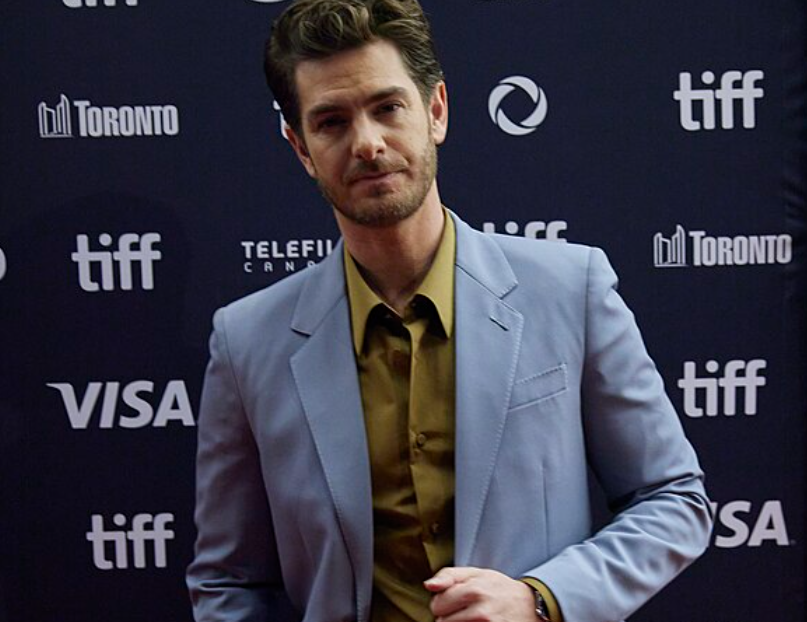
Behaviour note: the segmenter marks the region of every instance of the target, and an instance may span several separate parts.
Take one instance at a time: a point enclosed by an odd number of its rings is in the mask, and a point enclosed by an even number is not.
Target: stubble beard
[[[367,227],[380,228],[392,226],[407,219],[417,212],[423,204],[437,174],[437,150],[434,141],[430,139],[426,144],[420,159],[423,165],[421,172],[409,188],[405,188],[398,196],[390,196],[388,200],[383,199],[385,192],[379,190],[371,208],[362,209],[339,201],[329,189],[318,180],[318,184],[320,191],[324,197],[340,214],[353,223]]]

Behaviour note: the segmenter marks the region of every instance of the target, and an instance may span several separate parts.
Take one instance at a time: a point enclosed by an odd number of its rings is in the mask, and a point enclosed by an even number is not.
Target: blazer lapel
[[[372,504],[370,470],[359,384],[352,345],[348,303],[344,288],[342,246],[340,242],[329,257],[313,270],[302,290],[291,326],[296,331],[310,337],[290,361],[296,385],[325,476],[329,487],[355,578],[358,620],[363,620],[368,612],[372,586]]]
[[[457,567],[471,564],[473,552],[501,441],[520,348],[524,317],[501,299],[517,285],[517,281],[504,255],[496,243],[482,234],[471,229],[455,217],[457,228],[457,263],[455,289],[456,305],[456,420],[455,561]]]
[[[457,253],[455,278],[456,380],[456,418],[455,565],[470,564],[499,449],[520,347],[524,317],[502,300],[518,283],[499,245],[454,217],[457,229]],[[348,302],[344,288],[341,242],[329,257],[312,270],[301,293],[291,328],[310,338],[291,359],[292,372],[326,478],[350,558],[357,591],[357,610],[359,622],[366,618],[372,589],[372,499],[369,461],[358,380],[351,340]]]

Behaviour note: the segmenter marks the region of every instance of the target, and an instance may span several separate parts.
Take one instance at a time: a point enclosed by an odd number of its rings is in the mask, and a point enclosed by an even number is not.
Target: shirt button
[[[409,357],[405,352],[398,350],[393,350],[391,357],[392,368],[399,374],[408,374],[410,362]]]
[[[425,445],[427,440],[427,436],[423,433],[419,433],[416,437],[416,443],[417,447],[421,448]]]
[[[442,530],[442,529],[441,525],[437,522],[435,522],[430,525],[429,530],[432,535],[435,536],[439,535]]]

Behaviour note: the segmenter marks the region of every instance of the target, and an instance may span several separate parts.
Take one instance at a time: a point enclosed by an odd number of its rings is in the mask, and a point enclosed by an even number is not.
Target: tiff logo
[[[154,245],[162,240],[159,233],[146,233],[142,235],[131,233],[124,233],[119,237],[116,251],[100,250],[90,250],[88,236],[84,234],[76,235],[77,250],[71,254],[71,258],[78,265],[79,285],[86,292],[113,291],[116,287],[115,265],[117,264],[117,272],[120,290],[129,291],[133,289],[133,265],[140,263],[140,285],[143,290],[154,290],[154,275],[153,264],[161,259],[162,255],[160,251],[154,249]],[[98,243],[105,248],[111,248],[113,241],[112,235],[105,233],[98,236]],[[96,278],[100,276],[100,287]],[[98,271],[93,270],[94,265],[98,267]]]
[[[766,385],[766,379],[760,372],[768,367],[764,359],[755,359],[750,361],[730,360],[724,366],[722,375],[716,375],[720,370],[720,364],[713,360],[708,361],[704,366],[708,376],[697,376],[697,364],[693,361],[685,361],[683,369],[683,378],[679,379],[677,384],[684,394],[683,408],[686,415],[693,418],[699,418],[703,416],[713,417],[719,415],[719,402],[722,403],[722,415],[733,416],[737,414],[737,399],[738,389],[743,391],[742,415],[757,415],[757,390]]]
[[[91,515],[91,530],[86,533],[86,539],[92,543],[94,566],[100,570],[125,569],[129,567],[130,553],[133,567],[142,569],[147,567],[147,548],[151,549],[154,568],[163,568],[167,567],[167,557],[166,542],[174,538],[174,531],[166,527],[175,520],[172,513],[163,513],[154,515],[143,513],[133,516],[130,529],[126,531],[127,519],[123,514],[114,514],[112,521],[120,530],[105,530],[103,515],[95,514]],[[113,554],[110,561],[108,553],[111,547]],[[146,547],[147,543],[151,543],[151,547]],[[108,547],[109,542],[113,546]]]
[[[6,257],[1,247],[0,250],[0,281],[5,277],[7,270],[7,262]]]
[[[562,233],[568,229],[568,225],[567,221],[557,220],[555,221],[531,221],[527,222],[523,229],[522,235],[527,238],[534,239],[542,238],[552,241],[567,242]],[[512,235],[518,235],[522,229],[516,221],[507,221],[504,226],[505,233]],[[496,233],[496,224],[492,222],[484,222],[482,228],[485,233]]]
[[[676,226],[676,233],[669,238],[665,238],[660,232],[655,234],[653,240],[654,263],[655,267],[684,267],[687,265],[686,254],[686,233],[684,229],[680,224]]]
[[[73,138],[71,125],[70,102],[66,96],[62,93],[59,103],[52,108],[47,106],[45,102],[41,102],[38,106],[38,117],[40,138]]]
[[[69,8],[95,7],[100,6],[113,7],[121,5],[130,6],[138,6],[138,0],[62,0],[64,5]]]
[[[713,130],[716,126],[716,102],[720,102],[721,129],[733,129],[735,125],[735,102],[741,102],[742,124],[745,129],[753,129],[755,125],[755,100],[764,97],[764,89],[755,85],[764,78],[764,71],[754,70],[744,72],[732,70],[722,74],[719,88],[714,88],[692,89],[692,75],[688,72],[680,72],[679,77],[679,88],[673,92],[673,98],[680,103],[680,124],[686,131]],[[712,71],[704,71],[701,75],[701,82],[709,87],[715,83],[716,77]],[[700,120],[696,119],[694,102],[700,102]]]

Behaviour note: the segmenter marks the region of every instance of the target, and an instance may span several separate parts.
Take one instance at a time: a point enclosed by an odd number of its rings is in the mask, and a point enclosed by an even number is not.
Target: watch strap
[[[535,601],[535,611],[537,619],[541,622],[551,622],[551,619],[549,615],[549,609],[546,601],[540,591],[532,586],[528,586],[532,589]]]

